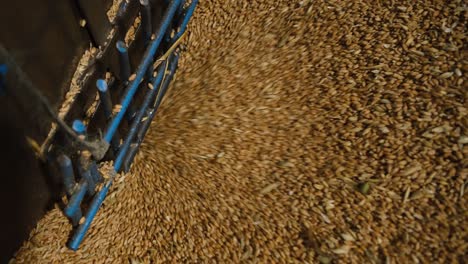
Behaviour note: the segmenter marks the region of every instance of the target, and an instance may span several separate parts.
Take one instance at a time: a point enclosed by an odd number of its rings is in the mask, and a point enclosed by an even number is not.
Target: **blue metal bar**
[[[82,241],[94,218],[99,208],[104,200],[109,189],[113,182],[113,176],[104,185],[100,192],[95,196],[87,212],[84,223],[80,224],[69,243],[69,248],[73,250],[77,250]]]
[[[102,182],[103,178],[99,171],[99,170],[95,161],[92,161],[89,168],[90,173],[95,183],[98,183]]]
[[[98,89],[99,93],[99,95],[103,110],[106,121],[112,118],[112,108],[113,106],[107,82],[103,79],[99,79],[96,81],[96,85]],[[119,147],[119,136],[117,132],[116,132],[110,143],[111,147],[114,152],[117,152]]]
[[[90,161],[88,157],[83,156],[83,152],[81,152],[79,168],[78,166],[79,175],[80,174],[82,179],[84,179],[87,183],[87,188],[88,186],[87,192],[90,196],[94,195],[95,191],[95,187],[96,183],[89,169],[88,163],[93,162],[95,161]],[[75,119],[72,125],[73,130],[81,136],[86,136],[86,127],[82,121],[78,119]]]
[[[178,55],[172,67],[170,70],[170,74],[167,78],[161,91],[160,96],[159,94],[156,102],[154,106],[155,111],[157,111],[160,105],[170,83],[177,67],[178,59]]]
[[[159,91],[159,87],[162,80],[164,76],[165,67],[168,62],[164,61],[158,68],[158,73],[154,80],[152,84],[154,88],[153,90],[150,90],[146,96],[139,111],[138,111],[135,119],[132,124],[127,137],[121,147],[114,162],[114,167],[117,172],[119,172],[123,162],[123,160],[133,139],[136,134],[137,130],[141,123],[141,121],[146,111],[153,101],[155,97]]]
[[[151,10],[151,8],[149,1],[150,0],[140,0],[141,7],[140,11],[141,15],[141,22],[143,38],[145,45],[150,41],[152,32]]]
[[[179,20],[181,19],[184,9],[185,8],[183,8],[186,1],[184,0],[182,0],[179,7],[176,15],[176,19]],[[180,21],[176,21],[178,25],[178,23]]]
[[[183,7],[184,7],[186,1],[185,0],[181,0],[180,4],[176,12],[176,13],[172,22],[172,27],[173,29],[177,29],[180,25],[182,21],[182,19],[184,15],[184,11],[185,11]],[[164,41],[168,43],[170,42],[172,38],[171,37],[172,30],[167,31],[164,38]]]
[[[176,13],[172,22],[172,28],[175,29],[179,28],[179,26],[180,26],[185,14],[184,6],[186,1],[185,0],[181,0],[180,4],[176,12]],[[164,39],[164,41],[170,44],[172,37],[171,38],[172,30],[170,30],[165,34]]]
[[[136,78],[129,84],[129,88],[125,94],[121,103],[121,109],[119,113],[115,116],[109,125],[106,131],[104,138],[107,142],[110,142],[120,123],[127,109],[131,102],[133,97],[137,90],[139,85],[143,78],[149,65],[152,64],[155,55],[157,50],[170,23],[181,0],[172,0],[164,17],[156,35],[156,39],[151,42],[149,48],[145,52],[142,62],[137,70],[136,74]]]
[[[128,51],[128,49],[126,45],[123,41],[117,41],[116,46],[119,55],[120,77],[121,81],[124,83],[128,82],[129,77],[131,72],[129,56]]]
[[[80,174],[83,180],[84,179],[87,183],[88,189],[87,188],[87,193],[90,197],[91,196],[95,194],[95,190],[96,182],[95,182],[90,170],[88,169],[90,168],[84,169],[85,168],[80,168]]]
[[[96,85],[98,89],[101,104],[102,104],[104,115],[106,119],[107,120],[111,118],[112,116],[112,104],[111,97],[109,92],[107,83],[104,79],[99,79],[96,81]]]
[[[75,119],[72,124],[72,128],[76,133],[80,135],[84,135],[86,132],[86,127],[82,121],[78,119]]]
[[[68,195],[71,196],[73,192],[73,189],[76,183],[75,180],[72,162],[71,161],[69,157],[63,154],[61,154],[57,159],[61,173],[63,178],[65,190]]]
[[[116,19],[114,21],[117,25],[118,33],[117,31],[118,37],[118,39],[124,39],[126,34],[125,25],[125,21],[124,16],[127,11],[130,4],[129,2],[125,1],[121,1],[121,2],[118,8],[117,15]]]
[[[184,17],[179,30],[177,34],[175,35],[173,39],[178,40],[176,39],[180,38],[185,31],[190,20],[193,14],[195,9],[198,2],[198,0],[192,0],[192,1],[188,8],[187,9],[185,16],[186,17]]]
[[[80,206],[83,199],[88,188],[88,186],[87,182],[83,179],[77,186],[76,189],[64,210],[64,214],[68,217],[73,219],[73,218],[79,214],[80,215],[81,215],[81,211]],[[79,222],[79,219],[81,216],[78,219]]]
[[[120,77],[122,83],[127,84],[129,81],[129,79],[131,71],[129,55],[128,53],[128,49],[124,41],[117,41],[116,45],[119,55]],[[134,108],[132,103],[130,103],[126,112],[126,117],[128,121],[131,121],[134,115]],[[116,151],[118,150],[118,143],[117,145],[117,149],[114,143],[113,147],[113,150]]]
[[[80,206],[83,199],[86,193],[87,192],[91,194],[89,185],[87,177],[84,175],[82,175],[82,179],[73,193],[70,200],[67,206],[64,211],[64,214],[71,219],[73,225],[77,225],[82,215]],[[86,131],[86,127],[82,121],[77,119],[72,122],[72,128],[77,134],[85,136]]]
[[[81,209],[77,210],[73,215],[69,216],[68,216],[72,223],[72,226],[75,226],[79,225],[79,222],[82,217],[82,213]]]
[[[111,177],[104,185],[102,189],[94,197],[86,214],[85,221],[80,225],[69,243],[69,247],[73,250],[77,250],[82,241],[94,218],[97,212],[105,198],[109,189],[113,182],[113,177]],[[153,88],[148,94],[145,98],[142,108],[139,112],[140,114],[135,119],[133,123],[128,136],[125,142],[131,142],[136,130],[134,127],[138,126],[143,116],[144,110],[149,106],[144,107],[145,103],[149,105],[153,96],[154,96],[157,90]],[[119,171],[122,164],[123,157],[125,156],[127,148],[122,147],[120,149],[115,162],[114,163],[114,169],[117,173]],[[161,81],[164,74],[165,63],[160,65],[160,71],[158,71],[158,74],[154,80],[154,84],[153,87],[156,87]],[[134,131],[132,134],[132,130]],[[131,143],[127,143],[128,145]]]
[[[141,125],[138,130],[136,141],[136,146],[130,148],[124,159],[123,166],[124,170],[127,171],[130,169],[130,166],[149,128],[151,123],[155,116],[162,100],[172,79],[174,73],[176,69],[178,61],[178,57],[176,54],[175,57],[174,62],[172,62],[169,76],[166,76],[164,83],[161,86],[160,91],[156,99],[156,103],[154,108],[149,111],[148,118]]]
[[[122,170],[126,173],[130,171],[130,167],[133,160],[136,154],[138,149],[140,146],[140,144],[138,142],[133,144],[129,147],[127,154],[124,159],[122,167]],[[141,131],[141,128],[140,129]]]

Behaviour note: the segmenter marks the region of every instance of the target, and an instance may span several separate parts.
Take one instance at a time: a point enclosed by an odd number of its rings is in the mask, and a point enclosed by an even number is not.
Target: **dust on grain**
[[[115,185],[98,214],[79,251],[74,253],[64,247],[71,226],[57,208],[52,210],[37,226],[15,257],[19,263],[58,262],[63,263],[118,262],[122,263],[203,262],[214,260],[219,262],[302,263],[446,263],[461,262],[467,251],[467,204],[465,190],[467,182],[467,119],[465,75],[468,69],[465,48],[466,8],[463,1],[271,1],[232,1],[202,0],[189,27],[190,34],[186,40],[187,51],[181,57],[178,77],[154,122],[129,175]]]

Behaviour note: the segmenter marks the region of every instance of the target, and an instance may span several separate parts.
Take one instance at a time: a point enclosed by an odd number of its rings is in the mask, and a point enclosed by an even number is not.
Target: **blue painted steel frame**
[[[131,141],[137,145],[133,148],[127,150],[121,168],[129,168],[132,161],[138,149],[141,144],[144,137],[158,109],[160,104],[176,70],[179,58],[177,54],[174,54],[174,60],[168,68],[169,72],[168,76],[165,76],[164,83],[161,85],[157,94],[155,106],[150,110],[149,106],[144,109],[142,107],[142,111],[144,110],[144,113],[148,113],[147,119],[143,122],[139,122],[138,130],[136,134],[136,141]]]
[[[178,61],[178,54],[173,53],[164,63],[159,66],[157,75],[152,82],[154,89],[147,93],[141,107],[133,121],[128,135],[117,153],[117,157],[114,163],[114,170],[116,173],[120,171],[127,155],[130,155],[132,160],[136,152],[133,148],[131,153],[127,153],[130,145],[134,139],[135,135],[138,136],[137,141],[138,147],[141,142],[148,129],[150,123],[156,112],[176,69]],[[167,11],[157,32],[155,39],[149,43],[149,47],[144,54],[142,61],[136,72],[136,77],[129,85],[121,101],[121,109],[111,121],[106,131],[104,138],[107,142],[111,142],[125,114],[131,103],[134,96],[154,59],[156,53],[175,14],[182,5],[183,1],[179,0],[172,0],[169,5]],[[69,247],[73,250],[77,250],[80,245],[96,214],[103,202],[114,180],[114,176],[111,176],[98,193],[93,198],[88,209],[83,223],[79,225],[76,231],[69,242]],[[80,205],[86,184],[80,184],[69,205],[66,210],[66,215],[73,217],[80,209]],[[172,43],[182,36],[199,0],[193,0],[190,5],[186,10],[178,31],[172,40]],[[148,116],[148,120],[142,123],[141,120],[150,108],[151,103],[155,100],[156,95],[156,104]],[[168,63],[169,75],[164,77],[165,73],[166,63]],[[164,83],[160,83],[164,78]]]
[[[181,0],[172,0],[165,15],[156,35],[156,39],[151,42],[149,47],[144,54],[143,59],[140,65],[137,70],[135,79],[130,84],[121,102],[121,109],[119,113],[113,118],[105,134],[104,138],[109,144],[117,130],[124,116],[126,111],[130,104],[149,66],[153,63],[154,57],[159,46],[164,36],[164,34],[168,28],[173,17],[179,5]]]

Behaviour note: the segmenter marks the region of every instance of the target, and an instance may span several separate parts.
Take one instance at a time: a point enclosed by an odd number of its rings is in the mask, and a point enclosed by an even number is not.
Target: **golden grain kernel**
[[[123,106],[119,104],[115,104],[117,105],[114,105],[113,109],[113,113],[115,114],[119,112],[120,112],[120,111],[122,107]]]
[[[80,19],[79,23],[80,25],[80,27],[85,27],[87,23],[85,19]]]

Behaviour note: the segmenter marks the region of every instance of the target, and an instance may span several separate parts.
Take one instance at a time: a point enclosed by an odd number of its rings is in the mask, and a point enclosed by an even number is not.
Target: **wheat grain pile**
[[[200,2],[190,26],[186,52],[182,56],[177,77],[155,120],[130,173],[120,177],[96,218],[79,251],[71,252],[65,246],[71,226],[57,208],[44,216],[16,256],[17,263],[180,263],[185,262],[268,263],[461,263],[467,259],[468,218],[465,188],[467,184],[468,125],[466,97],[467,50],[466,32],[467,6],[465,1],[343,1],[339,0],[321,1],[256,0],[252,1],[205,0]]]

